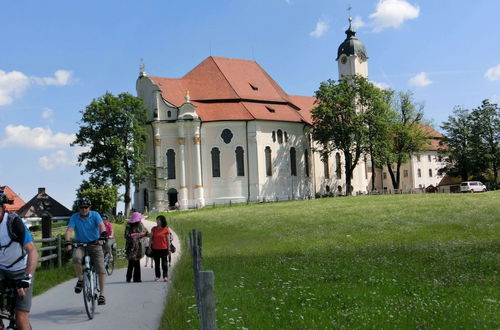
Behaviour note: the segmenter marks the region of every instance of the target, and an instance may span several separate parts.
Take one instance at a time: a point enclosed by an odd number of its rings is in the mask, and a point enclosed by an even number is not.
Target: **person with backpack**
[[[128,265],[126,275],[126,282],[142,282],[141,278],[140,259],[144,256],[146,247],[144,239],[149,233],[141,221],[146,217],[138,212],[133,212],[126,226],[124,236],[126,240],[125,248],[126,256],[128,260]]]
[[[29,316],[32,300],[32,293],[33,279],[38,261],[38,253],[29,230],[18,215],[14,214],[10,214],[6,211],[5,204],[12,204],[13,201],[9,199],[2,189],[0,189],[0,282],[6,279],[18,280],[21,287],[17,289],[18,296],[16,302],[16,322],[18,329],[30,329]]]

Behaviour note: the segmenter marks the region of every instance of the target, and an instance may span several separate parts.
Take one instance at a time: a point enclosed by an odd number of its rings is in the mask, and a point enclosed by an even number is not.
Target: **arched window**
[[[305,166],[305,174],[308,178],[309,176],[309,157],[308,150],[306,149],[304,150]]]
[[[291,175],[293,176],[297,176],[296,159],[296,152],[295,148],[292,147],[290,150],[290,161]]]
[[[236,149],[235,154],[236,152],[236,162],[237,172],[237,176],[243,176],[245,175],[244,170],[244,151],[242,147],[240,146],[239,145]]]
[[[274,131],[272,131],[272,138],[273,142],[276,142],[276,132]]]
[[[272,166],[271,153],[271,149],[268,145],[265,149],[265,155],[266,171],[266,175],[268,176],[272,176]]]
[[[283,142],[283,134],[282,130],[279,129],[277,132],[277,139],[279,144],[282,144]]]
[[[175,179],[176,177],[175,157],[175,152],[173,149],[169,149],[166,154],[167,156],[167,179]]]
[[[169,111],[171,110],[167,111],[167,117],[170,118],[171,116],[171,111]]]
[[[324,171],[324,175],[325,179],[329,179],[330,178],[329,174],[328,159],[328,155],[325,155],[323,159]]]
[[[421,169],[418,169],[417,172],[417,176],[420,177],[421,177]]]
[[[337,179],[341,179],[341,175],[342,171],[341,166],[341,160],[340,153],[336,153],[335,160],[336,158],[336,175]]]
[[[218,148],[214,147],[211,151],[212,163],[212,176],[215,177],[220,177],[220,152]]]
[[[432,169],[429,169],[429,177],[432,177],[433,176]]]
[[[288,135],[286,131],[285,130],[284,135],[285,142],[288,142]]]

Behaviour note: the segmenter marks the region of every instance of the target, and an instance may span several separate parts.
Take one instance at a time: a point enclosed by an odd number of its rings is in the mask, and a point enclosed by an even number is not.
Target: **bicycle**
[[[5,279],[1,281],[0,300],[1,300],[0,305],[3,308],[0,311],[0,329],[4,328],[3,320],[8,320],[9,324],[6,329],[17,329],[16,318],[16,309],[15,311],[17,296],[18,298],[17,288],[27,288],[28,286],[20,280]]]
[[[97,302],[99,295],[100,290],[99,285],[98,275],[91,260],[91,258],[88,252],[88,246],[93,245],[100,245],[96,242],[86,243],[71,242],[73,243],[66,243],[74,248],[84,247],[84,257],[82,258],[83,274],[83,282],[82,293],[84,301],[85,308],[89,319],[93,319]]]
[[[114,242],[111,247],[111,253],[107,252],[109,251],[104,251],[104,263],[106,271],[107,275],[109,276],[113,274],[115,262],[117,255],[117,251],[116,253],[117,247],[116,242]],[[104,245],[103,248],[104,250]]]

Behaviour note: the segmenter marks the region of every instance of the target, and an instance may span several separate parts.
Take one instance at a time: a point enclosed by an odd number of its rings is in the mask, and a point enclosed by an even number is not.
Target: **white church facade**
[[[152,176],[136,187],[134,195],[134,207],[138,210],[155,210],[162,211],[178,203],[182,209],[197,208],[213,204],[313,198],[318,195],[341,194],[346,191],[343,154],[339,152],[332,153],[324,163],[319,154],[313,151],[315,146],[310,133],[312,126],[311,110],[315,107],[315,97],[289,95],[254,61],[210,56],[181,78],[166,78],[147,75],[142,69],[136,84],[138,96],[142,98],[148,111],[147,161],[154,169]],[[347,38],[339,47],[337,59],[339,74],[359,74],[368,77],[367,57],[365,47],[355,36],[355,32],[350,27],[346,32]],[[424,166],[412,157],[406,168],[408,176],[402,177],[403,187],[411,189],[438,183],[441,179],[437,176],[438,162]],[[355,169],[352,182],[353,192],[368,193],[371,189],[372,170],[368,162],[362,161]],[[383,169],[378,169],[376,190],[391,189],[390,179]],[[437,158],[436,150],[429,150],[433,160]],[[427,173],[425,178],[417,177],[419,170]],[[421,153],[419,159],[430,159],[426,153]],[[427,176],[432,168],[432,178]]]

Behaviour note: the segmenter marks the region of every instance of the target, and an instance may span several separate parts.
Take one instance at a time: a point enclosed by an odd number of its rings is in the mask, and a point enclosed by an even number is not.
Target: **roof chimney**
[[[41,187],[39,188],[38,189],[38,194],[45,194],[45,187]]]

